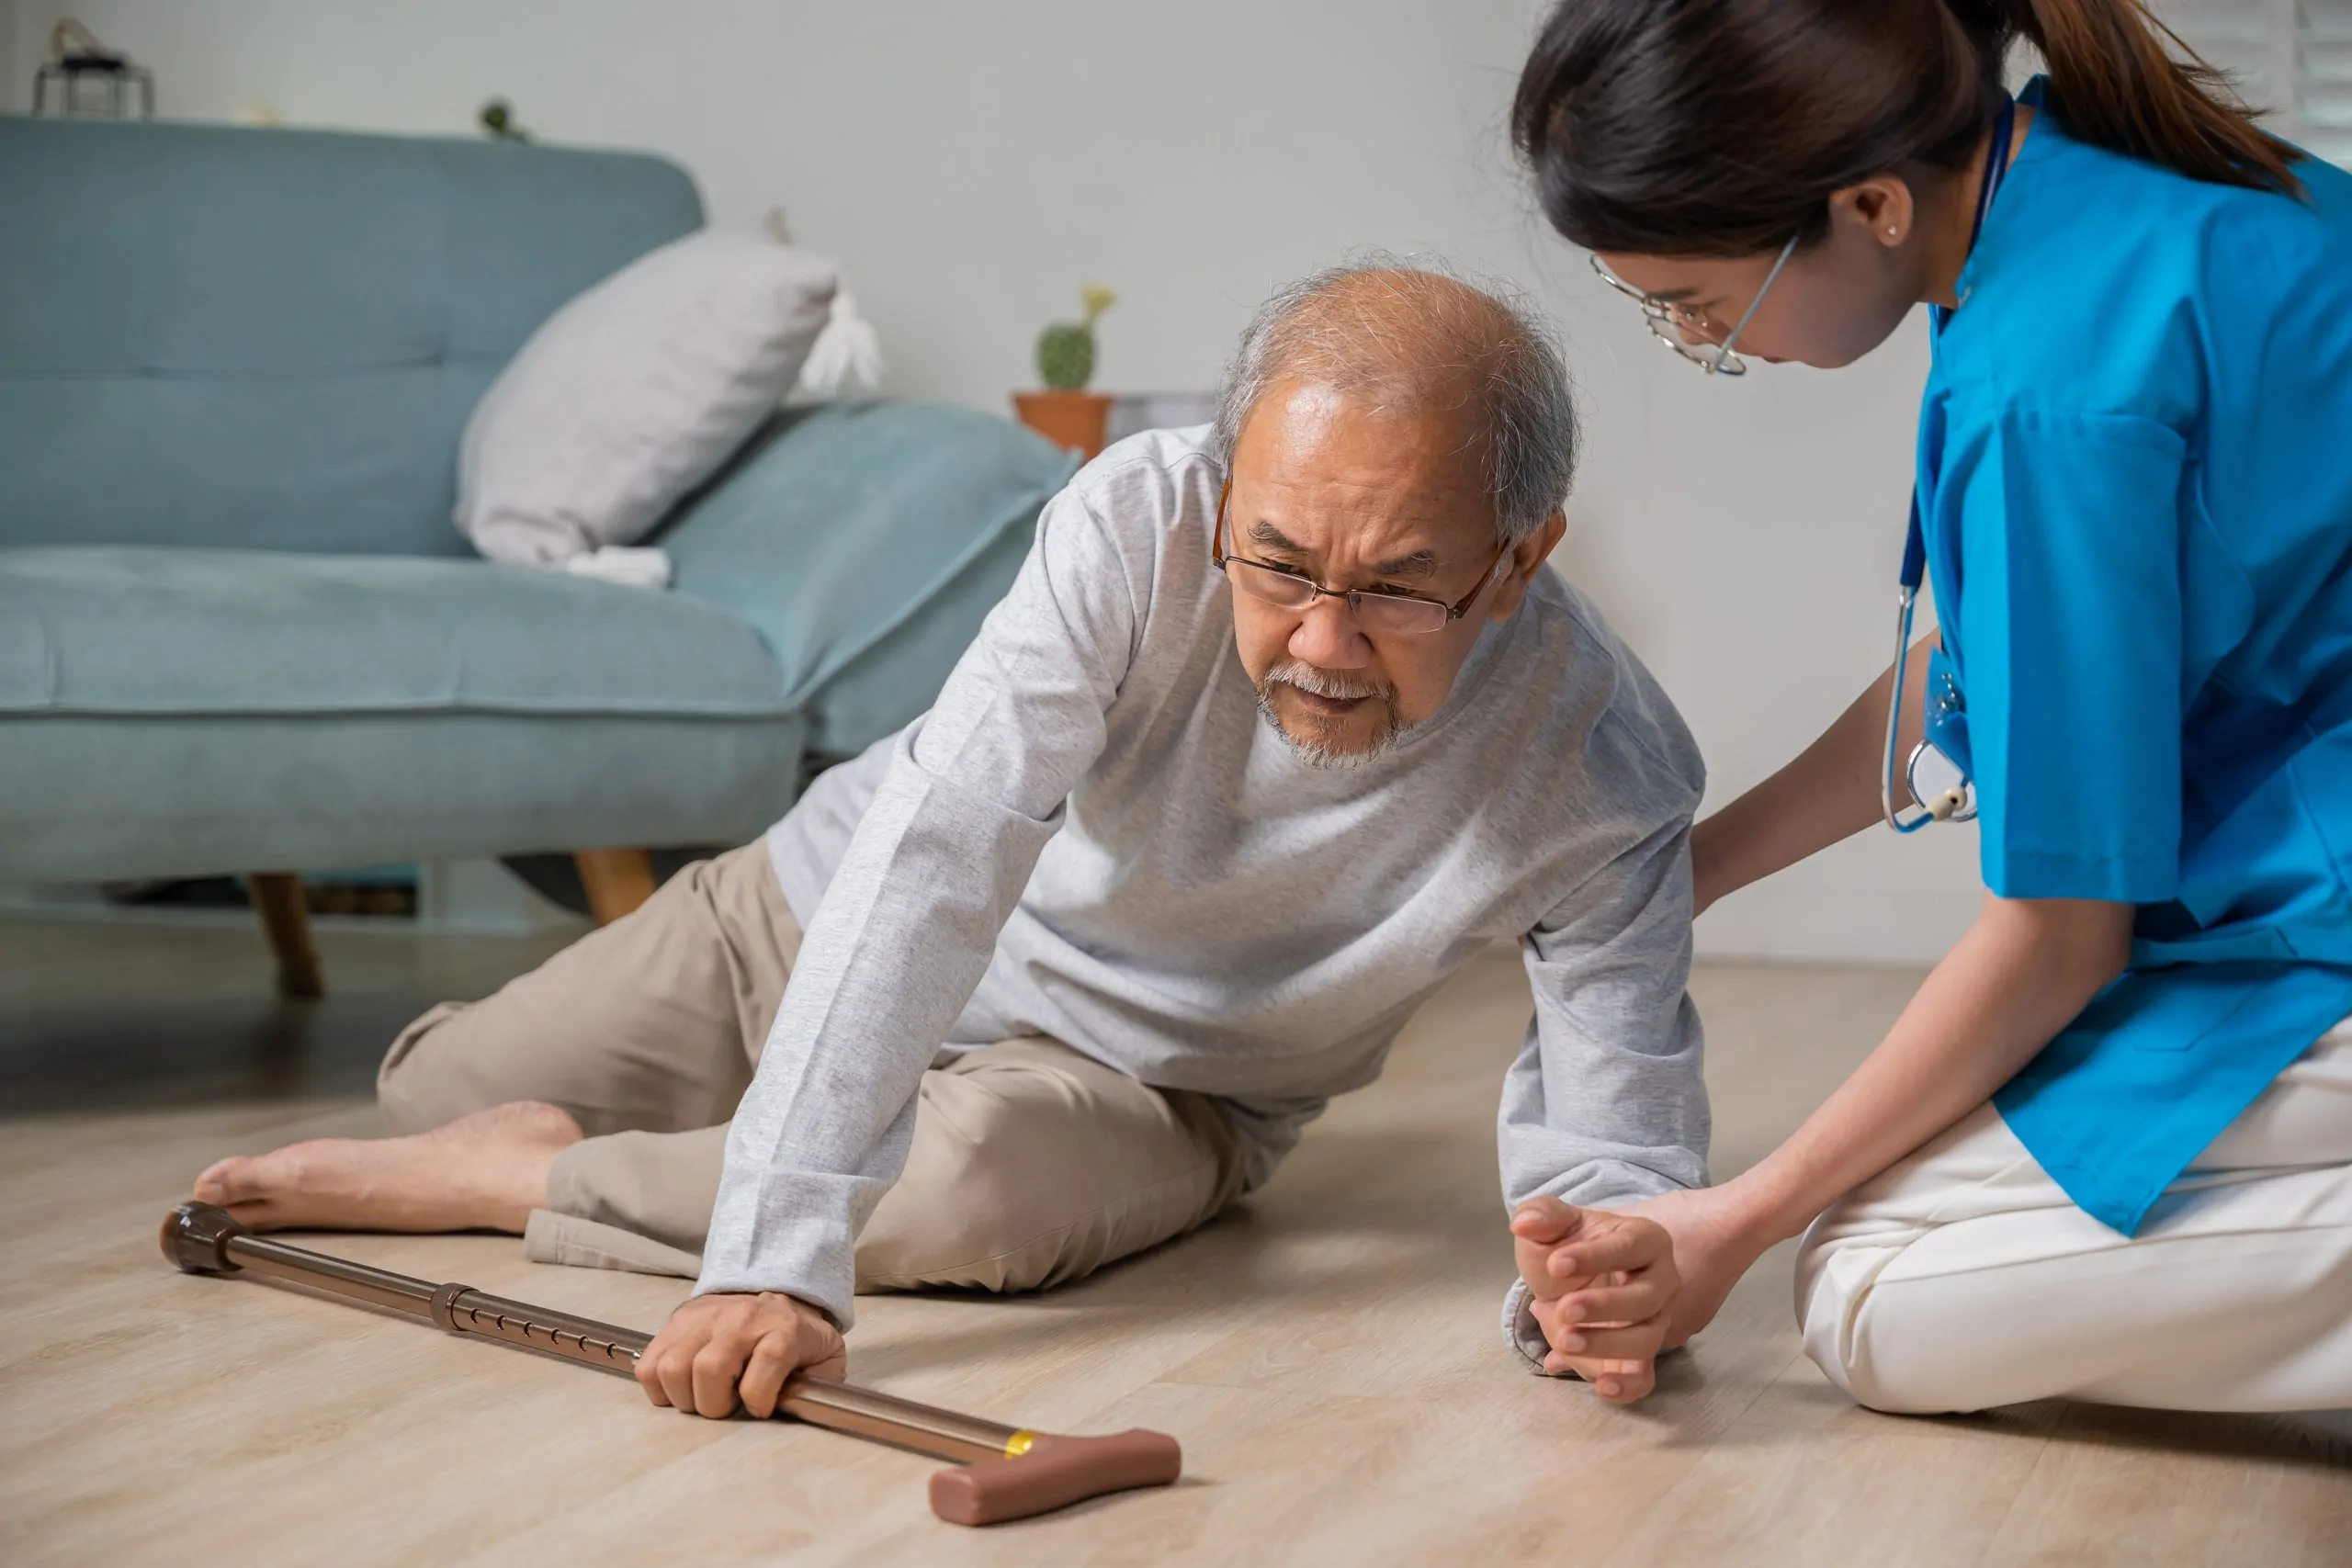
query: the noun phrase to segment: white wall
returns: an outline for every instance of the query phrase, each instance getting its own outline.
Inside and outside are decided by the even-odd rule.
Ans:
[[[28,96],[28,79],[32,65],[28,60],[23,67],[28,81],[19,83],[19,61],[24,59],[17,47],[17,24],[16,0],[0,0],[0,113],[17,112],[27,107]]]
[[[1115,389],[1205,388],[1250,309],[1275,282],[1363,245],[1432,250],[1522,281],[1566,325],[1589,414],[1590,453],[1561,564],[1600,601],[1682,704],[1711,760],[1718,803],[1791,756],[1883,666],[1924,346],[1916,332],[1846,374],[1762,370],[1743,384],[1708,381],[1652,344],[1641,324],[1532,216],[1503,143],[1502,117],[1533,17],[1530,0],[1187,0],[1153,6],[1091,0],[878,0],[854,6],[803,0],[78,0],[72,11],[154,71],[164,115],[219,119],[262,97],[297,124],[464,134],[485,96],[511,97],[523,123],[547,141],[659,149],[693,169],[718,218],[785,204],[803,239],[842,254],[892,358],[891,391],[1001,409],[1006,389],[1029,381],[1028,349],[1038,324],[1070,309],[1080,282],[1110,282],[1124,300],[1103,324],[1102,381]],[[1950,829],[1902,843],[1882,831],[1727,903],[1702,924],[1702,945],[1716,954],[1896,959],[1932,957],[1964,925],[1975,900],[1971,835]],[[61,7],[49,0],[15,0],[21,75]]]

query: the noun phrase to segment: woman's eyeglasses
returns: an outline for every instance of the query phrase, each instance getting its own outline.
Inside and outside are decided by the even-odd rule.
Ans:
[[[1700,367],[1709,374],[1735,377],[1746,374],[1748,365],[1731,351],[1796,249],[1797,236],[1791,236],[1749,307],[1728,334],[1716,341],[1717,326],[1706,312],[1661,299],[1640,289],[1615,275],[1596,254],[1589,259],[1594,271],[1614,290],[1634,300],[1640,307],[1651,333],[1684,359]]]
[[[1221,495],[1212,542],[1212,561],[1236,589],[1271,605],[1295,612],[1306,610],[1320,597],[1342,598],[1364,631],[1419,636],[1433,633],[1464,617],[1490,582],[1510,547],[1505,544],[1481,574],[1476,585],[1455,604],[1396,591],[1328,589],[1301,573],[1224,552],[1222,543],[1230,490],[1229,481]]]

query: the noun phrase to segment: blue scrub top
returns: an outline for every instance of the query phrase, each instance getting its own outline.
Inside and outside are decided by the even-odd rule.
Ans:
[[[2352,1009],[2352,175],[2313,159],[2297,164],[2310,200],[2204,183],[2073,140],[2044,105],[1995,200],[1936,344],[1920,423],[1917,485],[1949,671],[1960,688],[1980,807],[1983,876],[1996,895],[2126,901],[2139,906],[2132,967],[1996,1098],[2007,1124],[2083,1210],[2130,1235],[2173,1179],[2292,1061]]]

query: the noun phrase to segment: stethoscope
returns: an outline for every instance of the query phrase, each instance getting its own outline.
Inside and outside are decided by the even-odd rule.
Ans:
[[[1926,581],[1926,548],[1920,503],[1915,484],[1910,503],[1907,537],[1899,577],[1894,678],[1889,703],[1882,792],[1883,815],[1890,827],[1905,835],[1938,821],[1967,822],[1977,816],[1976,794],[1967,761],[1964,699],[1947,661],[1939,657],[1930,663],[1928,709],[1923,723],[1923,738],[1905,762],[1900,756],[1900,726],[1917,598]],[[1994,127],[1969,243],[1972,254],[2008,164],[2017,105],[2007,99]],[[1920,814],[1905,818],[1895,803],[1898,778],[1910,794]],[[1939,335],[1951,312],[1941,306],[1931,308],[1932,331]]]

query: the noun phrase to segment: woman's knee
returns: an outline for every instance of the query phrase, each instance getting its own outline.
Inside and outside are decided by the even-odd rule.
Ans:
[[[1804,1351],[1836,1386],[1864,1407],[1892,1414],[1935,1414],[1955,1410],[1951,1390],[1922,1375],[1921,1357],[1901,1353],[1902,1325],[1889,1321],[1893,1303],[1883,1288],[1884,1272],[1900,1258],[1911,1239],[1900,1235],[1856,1235],[1835,1224],[1835,1209],[1814,1226],[1801,1245],[1795,1266],[1795,1312]]]

